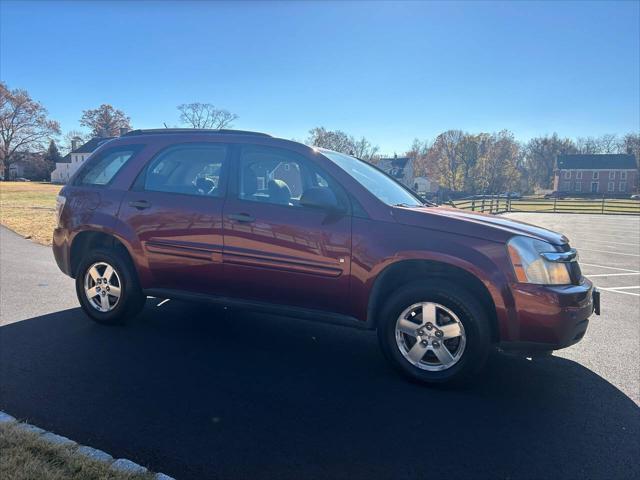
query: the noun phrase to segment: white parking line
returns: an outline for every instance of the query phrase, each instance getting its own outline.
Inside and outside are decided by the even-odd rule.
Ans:
[[[640,257],[640,254],[622,253],[620,252],[599,250],[584,248],[579,249],[583,251],[588,251],[600,253],[612,254],[616,255],[629,256]]]
[[[591,231],[581,232],[573,232],[569,235],[570,239],[577,241],[581,239],[586,235],[593,235],[594,233],[592,229]],[[597,237],[609,237],[620,238],[620,233],[611,234],[607,233],[597,232]],[[625,238],[636,240],[639,235],[625,235]],[[628,238],[632,236],[634,238]]]
[[[636,243],[616,242],[612,241],[600,240],[584,239],[586,240],[580,240],[575,243],[579,243],[581,242],[590,243],[602,243],[616,245],[638,246],[639,245],[636,241]]]
[[[639,275],[640,275],[640,272],[633,272],[631,273],[619,273],[599,274],[586,274],[584,275],[590,278],[599,277],[624,276]]]
[[[597,288],[604,291],[622,294],[630,295],[640,297],[640,293],[636,293],[624,291],[620,291],[619,289],[606,288],[597,286]]]
[[[613,290],[623,290],[636,289],[640,289],[640,286],[625,286],[621,287],[607,287]]]
[[[624,268],[607,266],[594,264],[579,262],[581,266],[589,266],[608,269],[623,271],[627,272],[640,273],[640,272],[636,270],[626,269]]]

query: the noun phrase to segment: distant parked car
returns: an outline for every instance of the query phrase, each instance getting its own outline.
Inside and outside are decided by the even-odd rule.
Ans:
[[[633,199],[637,199],[636,200],[640,199],[640,194],[634,194],[629,198]]]
[[[20,182],[29,182],[32,180],[22,177],[18,177],[20,178],[16,178],[15,181]]]
[[[565,194],[561,192],[550,192],[552,193],[545,194],[544,197],[546,199],[552,199],[554,198],[561,199],[565,198]]]
[[[495,198],[495,195],[483,194],[476,194],[478,195],[467,196],[462,198],[461,200],[475,200],[488,199]]]
[[[204,301],[376,330],[382,351],[395,368],[413,379],[429,383],[442,383],[471,377],[484,362],[493,346],[526,354],[563,348],[578,342],[585,334],[591,313],[599,311],[599,295],[579,267],[577,253],[564,235],[515,221],[427,204],[383,171],[351,156],[253,132],[166,129],[132,131],[97,148],[57,197],[57,224],[53,236],[53,251],[60,270],[75,279],[78,299],[85,313],[99,323],[112,324],[127,320],[143,310],[147,296]],[[291,362],[304,362],[305,356],[290,348]],[[248,321],[245,336],[259,335]],[[424,406],[415,405],[417,416],[423,415]],[[237,354],[252,355],[241,347]]]

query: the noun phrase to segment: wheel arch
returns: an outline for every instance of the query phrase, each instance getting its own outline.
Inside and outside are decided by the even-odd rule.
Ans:
[[[385,301],[394,291],[410,283],[427,279],[444,279],[462,282],[464,288],[476,297],[482,305],[489,319],[492,341],[498,341],[500,334],[495,301],[485,282],[474,272],[459,265],[440,260],[420,259],[403,259],[386,266],[377,276],[369,297],[367,308],[367,325],[371,328],[377,328],[380,312]]]
[[[131,264],[134,272],[138,273],[131,254],[126,244],[123,240],[113,233],[100,230],[83,230],[75,235],[71,241],[70,254],[70,260],[71,274],[72,278],[76,277],[78,268],[82,258],[89,252],[96,248],[103,248],[112,249],[121,253],[125,256]]]

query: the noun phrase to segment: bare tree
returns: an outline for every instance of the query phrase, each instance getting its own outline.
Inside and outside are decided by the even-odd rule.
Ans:
[[[371,163],[376,163],[378,155],[379,147],[371,144],[365,137],[361,137],[360,140],[355,140],[353,143],[353,155],[356,157]]]
[[[44,150],[45,143],[53,136],[59,134],[60,130],[59,123],[47,118],[48,112],[40,103],[32,99],[26,90],[19,89],[9,90],[5,83],[0,82],[0,174],[4,174],[5,168],[10,162],[13,155],[17,152],[29,149]]]
[[[309,136],[305,142],[309,145],[324,148],[351,155],[374,164],[377,161],[378,147],[371,144],[372,143],[363,136],[358,140],[344,132],[339,130],[328,130],[323,127],[316,127],[309,131]]]
[[[594,154],[601,153],[599,143],[597,138],[591,137],[578,137],[576,140],[576,147],[578,152],[582,154]]]
[[[103,104],[96,109],[88,110],[84,110],[80,121],[80,125],[88,127],[91,131],[91,136],[98,137],[118,136],[121,128],[131,129],[130,118],[123,111],[119,110],[108,104]]]
[[[512,133],[508,130],[504,130],[490,135],[485,133],[471,137],[481,144],[477,149],[479,153],[476,163],[472,166],[472,171],[469,177],[474,179],[475,189],[466,190],[490,194],[496,194],[509,191],[519,186],[521,175],[518,167],[519,151],[520,147]]]
[[[553,174],[558,155],[565,154],[573,154],[577,153],[577,149],[573,141],[567,138],[560,138],[555,132],[553,135],[533,138],[526,144],[524,158],[524,168],[528,169],[528,174],[534,185],[543,188],[551,188],[553,181]]]
[[[636,161],[640,163],[640,133],[627,133],[623,138],[621,142],[621,149],[623,153],[631,154],[635,156]]]
[[[453,191],[463,190],[464,185],[464,176],[462,167],[463,163],[463,154],[462,143],[465,137],[465,133],[459,130],[449,130],[437,136],[427,155],[427,170],[430,175],[437,179],[438,183]]]
[[[619,153],[622,149],[622,143],[616,134],[605,134],[598,137],[578,137],[576,141],[576,146],[579,153],[586,154],[606,154]]]
[[[85,132],[77,130],[70,130],[63,135],[61,146],[61,149],[64,154],[71,152],[73,145],[74,139],[79,146],[85,143],[91,139],[91,135]]]
[[[616,134],[606,134],[599,137],[598,141],[600,153],[610,154],[614,153],[618,153],[620,150],[620,140]]]
[[[226,110],[216,108],[213,104],[194,102],[196,103],[183,104],[176,106],[180,113],[180,121],[184,124],[188,124],[191,128],[208,129],[222,129],[232,127],[232,122],[238,119],[238,115],[232,113]]]

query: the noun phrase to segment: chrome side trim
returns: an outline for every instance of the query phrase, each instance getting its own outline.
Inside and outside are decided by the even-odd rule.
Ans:
[[[540,253],[541,257],[550,262],[556,262],[567,263],[574,262],[578,260],[578,254],[577,249],[573,248],[566,252],[546,252]]]

